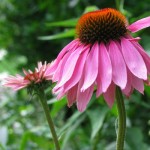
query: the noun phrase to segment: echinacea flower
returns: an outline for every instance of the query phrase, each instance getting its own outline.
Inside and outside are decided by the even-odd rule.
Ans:
[[[57,136],[53,122],[49,112],[49,107],[47,103],[47,100],[46,95],[44,91],[47,86],[48,86],[50,82],[52,77],[46,73],[48,68],[52,65],[49,62],[47,65],[46,61],[43,65],[42,62],[38,62],[37,69],[36,67],[34,72],[30,71],[32,70],[25,71],[27,70],[23,70],[24,74],[24,76],[18,75],[18,74],[15,76],[11,76],[7,78],[4,84],[5,86],[10,87],[15,90],[19,90],[23,88],[27,87],[29,93],[32,94],[33,94],[33,92],[38,95],[40,101],[42,105],[43,109],[45,113],[46,118],[48,122],[52,137],[53,137],[54,143],[57,150],[60,150],[60,148]]]
[[[15,76],[10,76],[5,79],[5,81],[4,85],[8,87],[10,87],[15,90],[19,90],[26,87],[28,88],[29,87],[32,91],[32,88],[35,88],[36,86],[43,85],[47,82],[45,81],[51,80],[51,77],[49,76],[47,76],[46,71],[50,65],[51,64],[47,64],[46,61],[42,66],[42,62],[38,62],[38,64],[37,69],[36,67],[34,72],[30,71],[32,70],[27,71],[23,69],[24,75],[25,76],[22,76],[18,74]]]
[[[114,102],[116,85],[118,86],[126,96],[130,96],[134,89],[138,90],[139,92],[143,93],[144,89],[144,83],[148,82],[148,76],[150,73],[150,57],[146,53],[140,44],[138,43],[139,37],[133,38],[130,34],[130,32],[136,32],[142,29],[150,26],[150,17],[144,18],[128,26],[128,22],[123,14],[116,10],[111,8],[107,8],[87,13],[82,16],[79,20],[76,27],[77,38],[64,47],[55,60],[52,66],[47,70],[47,74],[53,75],[52,80],[57,83],[53,90],[53,92],[58,94],[57,98],[59,99],[65,95],[67,96],[69,108],[73,103],[77,103],[77,107],[79,111],[84,111],[92,95],[94,90],[96,89],[96,96],[98,97],[103,93],[104,99],[111,108]]]

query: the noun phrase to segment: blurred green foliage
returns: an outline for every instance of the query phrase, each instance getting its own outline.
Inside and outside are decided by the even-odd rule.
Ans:
[[[72,1],[63,0],[58,2],[54,0],[39,0],[35,1],[27,0],[22,1],[18,0],[1,0],[0,5],[0,55],[2,51],[6,53],[0,60],[0,81],[3,82],[3,75],[20,73],[22,67],[32,69],[39,60],[46,61],[52,61],[63,47],[65,45],[75,37],[75,26],[78,19],[83,13],[95,9],[107,7],[117,8],[115,1],[103,0],[98,0],[94,1],[90,0],[70,0]],[[108,108],[102,97],[96,99],[94,94],[87,110],[83,113],[79,113],[74,105],[71,109],[66,106],[66,97],[59,101],[57,101],[55,97],[50,94],[50,90],[47,90],[48,102],[50,108],[50,112],[53,118],[59,138],[62,150],[115,150],[115,144],[116,136],[115,125],[117,114],[116,105],[111,109]],[[16,93],[9,89],[0,86],[0,110],[1,114],[0,121],[0,150],[53,150],[54,148],[52,138],[41,106],[36,96],[30,97],[24,89]],[[143,96],[135,91],[128,101],[126,97],[125,99],[127,114],[127,129],[125,145],[125,150],[150,150],[150,88],[145,85],[145,92]],[[146,16],[150,16],[150,7],[149,0],[139,1],[134,0],[130,1],[126,0],[122,9],[122,12],[126,15],[130,22],[133,22],[138,19]],[[145,29],[133,35],[142,37],[141,43],[148,53],[150,52],[150,29]]]

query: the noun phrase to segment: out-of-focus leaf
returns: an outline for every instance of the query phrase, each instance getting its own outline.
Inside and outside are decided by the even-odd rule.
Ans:
[[[51,110],[51,116],[54,117],[58,114],[61,109],[65,106],[67,101],[65,97],[64,98],[58,101],[57,99],[57,102],[53,103],[53,106]]]
[[[64,126],[60,129],[59,134],[60,136],[64,134],[66,130],[67,129],[72,126],[75,122],[77,119],[78,121],[78,117],[79,118],[83,115],[85,115],[85,113],[82,113],[78,111],[76,111],[67,121]],[[95,94],[94,94],[91,99],[89,105],[88,103],[87,110],[93,103],[95,99],[96,101],[96,97]]]
[[[91,122],[92,128],[91,138],[93,139],[97,134],[101,128],[103,124],[105,118],[107,114],[107,112],[110,110],[106,107],[102,107],[102,108],[95,109],[94,111],[90,110],[87,112],[87,113],[89,117]]]
[[[54,103],[57,103],[58,101],[56,98],[56,97],[53,98],[48,100],[47,103],[50,105]]]
[[[39,147],[45,149],[43,150],[47,150],[53,147],[53,143],[47,140],[41,136],[38,136],[31,132],[25,132],[23,135],[23,137],[21,141],[20,148],[20,150],[26,150],[27,148],[28,143],[29,141],[37,144],[38,146]]]
[[[71,19],[57,22],[46,23],[46,26],[51,27],[75,27],[77,23],[78,19],[76,17],[75,19]]]
[[[0,150],[6,150],[1,143],[0,144]]]
[[[62,128],[60,129],[59,133],[60,137],[63,133],[64,135],[65,130],[69,128],[71,125],[72,127],[72,123],[73,125],[75,121],[79,119],[78,118],[83,114],[77,111],[68,119],[68,120]]]
[[[111,113],[117,117],[118,115],[117,107],[116,103],[115,103],[112,108],[111,111]]]
[[[71,124],[73,125],[69,128],[68,129],[63,140],[62,147],[61,148],[62,150],[66,150],[67,142],[68,142],[71,135],[80,124],[84,119],[85,117],[85,115],[83,115],[79,118],[78,119],[74,124]]]
[[[148,54],[150,57],[150,41],[149,43],[150,36],[149,31],[148,33],[143,35],[142,37],[142,41],[143,45],[141,46],[143,46],[145,50]]]
[[[132,102],[134,102],[134,103],[145,107],[146,108],[150,109],[150,105],[147,104],[147,102],[142,101],[140,97],[142,95],[138,93],[139,94],[138,98],[136,95],[132,95]]]
[[[84,13],[86,13],[100,9],[96,6],[89,6],[85,8]]]
[[[133,127],[132,128],[128,128],[126,134],[126,142],[130,148],[129,150],[148,150],[148,146],[143,142],[143,136],[142,132],[139,128]]]
[[[130,21],[132,23],[136,21],[145,17],[146,17],[150,16],[150,11],[146,11],[146,12],[135,18],[131,18]]]
[[[115,150],[116,148],[116,142],[113,142],[108,145],[107,146],[105,150]]]
[[[4,145],[6,145],[6,144],[8,140],[8,130],[7,126],[0,126],[0,143]]]
[[[64,38],[73,37],[75,36],[75,29],[69,29],[65,31],[64,32],[53,35],[47,36],[43,36],[37,38],[40,40],[49,40],[60,39]]]
[[[145,85],[145,90],[146,94],[150,97],[150,87]]]

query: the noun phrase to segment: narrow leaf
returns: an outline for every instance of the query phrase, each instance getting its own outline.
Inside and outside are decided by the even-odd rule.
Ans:
[[[60,39],[64,38],[73,37],[75,36],[75,29],[70,29],[66,31],[64,31],[64,32],[53,35],[47,36],[43,36],[37,38],[40,40],[49,40]]]
[[[102,127],[103,123],[108,111],[110,110],[106,107],[102,107],[102,108],[95,109],[94,111],[90,110],[89,112],[88,110],[88,115],[90,119],[92,127],[91,139],[92,138],[93,139],[97,134]]]
[[[77,18],[73,18],[75,19],[72,19],[61,21],[56,22],[46,23],[46,26],[49,27],[75,27],[77,23],[78,19]]]

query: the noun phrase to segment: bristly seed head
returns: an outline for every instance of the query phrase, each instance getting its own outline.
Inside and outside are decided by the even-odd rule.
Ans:
[[[79,38],[82,43],[91,44],[92,44],[97,41],[106,43],[110,41],[108,40],[117,40],[122,36],[124,36],[127,32],[126,25],[127,27],[127,21],[125,17],[125,16],[118,11],[114,9],[110,8],[106,8],[100,10],[87,13],[82,16],[81,17],[78,22],[76,28],[77,37]]]

